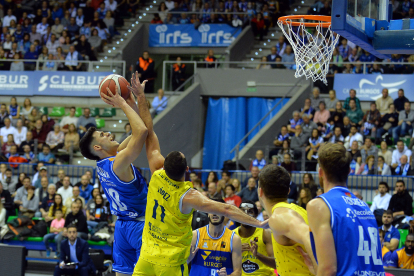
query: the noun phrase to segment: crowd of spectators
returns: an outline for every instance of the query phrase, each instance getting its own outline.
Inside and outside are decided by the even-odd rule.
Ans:
[[[69,113],[58,122],[44,114],[41,113],[38,108],[33,106],[30,99],[26,98],[21,106],[17,102],[15,97],[12,97],[9,105],[1,104],[0,109],[0,131],[1,159],[6,162],[21,163],[32,163],[43,162],[53,164],[57,162],[58,164],[67,161],[66,155],[71,149],[76,152],[79,148],[79,141],[89,127],[96,126],[95,118],[91,116],[90,108],[84,108],[81,116],[75,117],[76,107],[69,108]],[[62,159],[57,159],[56,154],[60,155]]]
[[[88,60],[96,60],[98,52],[102,51],[102,47],[116,34],[115,24],[122,24],[122,17],[130,11],[134,14],[139,1],[121,1],[107,0],[87,1],[22,1],[26,3],[19,1],[1,1],[0,12],[1,23],[0,46],[0,70],[20,71],[27,70],[36,70],[36,62],[22,62],[20,59],[45,61],[39,64],[38,70],[51,71],[59,70],[72,71],[87,70],[79,61]],[[3,59],[15,59],[12,63]]]

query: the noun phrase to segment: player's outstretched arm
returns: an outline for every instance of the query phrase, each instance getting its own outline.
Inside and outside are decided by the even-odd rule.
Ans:
[[[334,240],[331,228],[331,221],[330,223],[331,216],[330,211],[328,207],[322,199],[314,199],[308,203],[307,207],[308,219],[311,230],[314,238],[317,258],[318,262],[317,276],[327,276],[336,275],[337,271],[337,258]]]
[[[192,209],[200,210],[201,211],[226,217],[234,221],[236,221],[246,225],[248,225],[259,228],[268,228],[268,222],[266,221],[262,222],[246,214],[235,206],[229,204],[225,204],[211,200],[205,196],[195,189],[191,189],[185,196],[183,199],[182,209],[183,213],[190,213]]]
[[[241,239],[238,235],[234,235],[233,240],[232,262],[233,266],[233,272],[229,275],[232,276],[241,276],[242,274],[242,269],[241,271],[242,263],[242,246]]]
[[[310,257],[313,268],[316,272],[316,262],[314,257],[313,257],[311,244],[310,239],[309,227],[301,216],[296,212],[290,209],[286,208],[280,208],[273,213],[269,219],[269,225],[274,235],[284,236],[298,243],[303,245],[307,253]]]
[[[131,137],[128,143],[126,148],[118,153],[116,158],[114,162],[113,168],[116,174],[122,179],[123,174],[130,171],[130,165],[139,155],[141,151],[147,136],[148,132],[146,127],[144,123],[140,117],[126,102],[118,93],[118,87],[114,93],[107,89],[109,96],[102,94],[103,100],[107,103],[113,106],[121,108],[124,112],[130,122],[132,131]],[[126,175],[124,178],[128,178],[130,176]]]
[[[142,119],[148,130],[148,135],[145,143],[146,147],[146,152],[149,165],[152,174],[157,170],[161,169],[164,164],[164,158],[161,154],[160,146],[158,138],[153,129],[153,124],[152,117],[149,111],[146,98],[144,92],[145,85],[146,81],[141,84],[138,76],[138,72],[132,75],[131,84],[129,88],[132,94],[133,94],[137,97],[139,114]]]

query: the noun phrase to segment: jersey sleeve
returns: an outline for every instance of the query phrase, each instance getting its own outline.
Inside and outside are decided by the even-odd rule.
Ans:
[[[398,256],[397,251],[393,251],[395,252],[389,252],[386,254],[384,256],[384,261],[383,259],[384,266],[393,267],[398,267]],[[387,255],[388,254],[388,257]]]
[[[393,231],[393,233],[391,237],[391,239],[395,239],[400,240],[400,233],[396,228],[395,230],[397,231]]]

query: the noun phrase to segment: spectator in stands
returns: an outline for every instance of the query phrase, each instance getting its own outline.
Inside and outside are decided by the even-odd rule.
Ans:
[[[81,69],[82,63],[79,62],[80,59],[81,61],[81,55],[75,50],[75,46],[74,45],[70,45],[68,54],[66,55],[65,62],[65,66],[66,70],[73,71],[80,71]]]
[[[86,240],[88,239],[88,234],[87,221],[85,216],[80,208],[80,204],[73,202],[71,205],[71,211],[66,217],[65,222],[65,226],[64,230],[57,235],[55,239],[57,245],[57,249],[56,253],[58,258],[63,257],[68,253],[63,253],[63,248],[61,245],[65,244],[62,241],[64,237],[73,238],[73,236],[67,234],[72,233],[76,237]],[[71,225],[75,225],[75,226],[78,231],[73,233],[68,230],[75,229]],[[56,273],[56,269],[55,271],[55,275],[61,275]],[[75,254],[80,257],[80,254]],[[79,238],[77,242],[81,241]],[[87,273],[81,275],[88,275]],[[62,257],[60,255],[62,251]]]
[[[321,123],[324,127],[328,121],[328,120],[330,117],[331,116],[329,111],[326,109],[326,105],[324,101],[320,101],[318,111],[315,112],[315,115],[313,120],[316,124]]]
[[[344,136],[343,138],[341,127],[337,126],[334,128],[334,132],[333,134],[328,140],[328,142],[333,143],[335,143],[339,141],[344,142]]]
[[[80,191],[79,187],[75,186],[72,189],[72,196],[66,199],[65,202],[66,210],[67,208],[68,212],[71,210],[71,206],[74,201],[79,198],[82,202],[82,205],[85,205],[85,201],[83,197],[80,196]]]
[[[11,169],[6,169],[5,174],[5,178],[2,182],[4,186],[4,189],[11,191],[17,190],[16,189],[16,187],[18,180],[16,176],[13,176],[13,173]]]
[[[242,189],[246,187],[248,183],[249,179],[254,178],[256,182],[256,186],[258,185],[259,175],[259,173],[260,171],[258,167],[252,167],[250,171],[251,173],[251,175],[245,179],[243,183],[242,182],[242,187],[241,187]]]
[[[81,35],[85,35],[85,38],[88,39],[91,37],[91,22],[89,21],[85,21],[87,22],[84,22],[83,26],[80,27],[79,33],[80,37]]]
[[[346,111],[346,115],[350,120],[352,125],[359,126],[362,124],[364,115],[362,111],[362,110],[357,108],[356,102],[354,99],[350,99],[349,104],[350,108]]]
[[[290,145],[293,150],[294,150],[295,154],[296,157],[297,155],[297,153],[301,151],[301,148],[303,148],[306,146],[307,140],[308,137],[303,133],[302,129],[302,125],[298,125],[295,129],[295,132],[294,136],[291,137],[291,143]]]
[[[291,155],[287,153],[284,154],[284,159],[280,166],[284,168],[290,173],[292,173],[292,171],[296,171],[296,165],[295,163],[291,161]]]
[[[76,109],[75,107],[70,107],[69,114],[69,116],[64,116],[60,122],[60,126],[62,127],[62,131],[65,133],[69,132],[68,131],[68,128],[70,124],[72,124],[77,125],[78,119],[79,118],[75,117]]]
[[[363,145],[363,136],[359,133],[357,131],[357,127],[354,125],[353,124],[350,128],[350,131],[349,136],[346,137],[344,145],[346,149],[349,149],[353,141],[357,141],[358,143],[358,147]]]
[[[375,102],[370,103],[370,110],[367,111],[362,120],[361,133],[366,136],[371,134],[372,138],[373,137],[377,136],[375,135],[376,131],[380,124],[381,119],[381,115],[380,111],[376,108],[377,106]]]
[[[66,30],[67,28],[68,33],[71,38],[72,39],[77,38],[79,36],[79,32],[80,28],[76,23],[76,21],[75,17],[71,17],[70,19],[70,23],[67,27]]]
[[[267,61],[270,62],[276,62],[276,57],[278,57],[277,51],[276,47],[272,47],[271,50],[271,55],[270,53],[267,57]],[[271,64],[272,69],[273,68],[276,68],[276,64]]]
[[[281,164],[284,160],[284,156],[285,154],[289,154],[293,160],[294,156],[294,154],[293,150],[290,149],[290,144],[289,140],[284,140],[286,141],[283,141],[282,147],[278,152],[277,157],[278,161],[277,164]],[[271,151],[269,155],[273,158],[273,152]]]
[[[154,86],[155,74],[154,65],[155,65],[154,61],[151,57],[150,59],[149,53],[148,51],[144,51],[142,56],[139,59],[136,65],[136,71],[138,71],[138,75],[141,80],[146,80],[148,81],[145,86],[145,92],[152,93],[154,92]]]
[[[238,195],[239,196],[243,199],[241,200],[250,200],[254,202],[258,201],[257,187],[257,183],[255,179],[256,178],[250,177],[247,182],[247,186],[244,188],[242,190]]]
[[[52,34],[50,40],[47,41],[46,45],[49,54],[56,55],[57,49],[60,45],[59,41],[56,39],[56,35],[54,34]]]
[[[404,247],[394,251],[391,255],[387,261],[388,268],[389,267],[393,268],[408,269],[414,269],[414,264],[412,260],[413,259],[414,249],[414,234],[412,233],[411,233],[407,235]],[[410,9],[410,11],[414,11],[413,9]]]
[[[235,187],[231,184],[227,184],[225,187],[225,192],[226,196],[224,199],[224,200],[227,204],[234,205],[234,206],[239,207],[242,201],[242,200],[239,196],[235,194]]]
[[[376,218],[378,225],[380,226],[382,225],[383,215],[384,211],[388,210],[389,203],[391,198],[391,195],[387,192],[389,192],[389,187],[387,183],[383,181],[379,183],[378,188],[378,192],[379,192],[374,198],[371,205],[370,209],[374,214]],[[390,212],[391,218],[391,223],[392,221],[392,212]]]
[[[57,209],[56,208],[54,216],[57,217],[53,219],[51,223],[50,229],[50,233],[46,234],[43,238],[43,242],[45,243],[46,251],[46,257],[50,257],[50,253],[51,249],[49,245],[49,240],[54,240],[57,235],[61,232],[63,231],[65,222],[64,215],[63,211],[61,209]]]
[[[86,210],[87,222],[88,228],[92,229],[97,226],[100,222],[109,222],[110,218],[110,213],[109,208],[105,206],[103,198],[100,194],[99,194],[95,196],[94,200],[94,204],[90,204]]]
[[[414,123],[414,112],[411,108],[411,104],[407,101],[404,105],[404,111],[400,111],[398,121],[398,126],[396,127],[391,130],[394,141],[398,141],[399,137],[404,137],[405,135],[409,135],[413,128],[412,124]]]
[[[361,109],[361,106],[359,98],[356,97],[356,91],[355,89],[351,89],[349,93],[350,96],[346,98],[346,99],[343,106],[345,112],[351,108],[349,104],[351,99],[353,99],[355,101],[357,110],[358,109]]]
[[[300,188],[307,188],[310,190],[312,198],[316,197],[317,186],[314,181],[312,174],[308,173],[305,173],[303,176],[303,182],[301,186],[303,186]]]
[[[50,208],[55,201],[56,189],[56,188],[55,184],[52,183],[48,185],[47,192],[47,196],[43,198],[40,207],[40,211],[42,215],[46,222],[53,220],[53,218],[51,217],[49,217],[49,212]]]
[[[376,139],[378,144],[381,139],[382,135],[386,132],[388,132],[391,136],[392,132],[392,129],[396,128],[398,124],[398,120],[399,114],[396,112],[394,104],[390,104],[388,112],[384,115],[382,116],[378,129],[377,127],[376,135]]]
[[[264,157],[264,154],[262,150],[257,150],[255,155],[256,159],[252,160],[251,164],[250,162],[249,170],[251,170],[253,166],[256,167],[258,167],[260,171],[264,166],[266,166],[267,163]]]
[[[8,135],[11,134],[14,136],[12,137],[16,136],[16,132],[17,132],[16,128],[11,125],[11,119],[8,117],[7,117],[3,119],[4,125],[0,130],[0,141],[1,139],[2,143],[6,143],[8,140]]]
[[[29,98],[25,98],[23,105],[20,110],[20,115],[24,117],[25,118],[27,118],[29,114],[30,114],[34,107],[33,107],[30,99]]]
[[[395,109],[399,112],[404,110],[404,106],[406,102],[410,102],[409,101],[404,95],[404,91],[403,89],[399,89],[398,92],[398,96],[394,101]]]
[[[16,194],[14,198],[14,203],[17,205],[21,205],[22,203],[23,197],[27,196],[28,192],[27,191],[28,187],[31,186],[30,178],[29,177],[25,177],[23,180],[23,186],[17,189]]]
[[[412,206],[413,199],[412,198],[408,191],[406,190],[405,183],[403,180],[397,180],[396,185],[396,192],[392,197],[389,204],[388,210],[391,210],[393,213],[393,217],[400,216],[400,215],[407,216],[411,216],[413,215]]]
[[[332,116],[334,114],[332,113],[336,111],[336,106],[339,101],[336,97],[336,91],[334,90],[330,90],[329,93],[329,99],[325,99],[326,109],[330,112]]]
[[[33,43],[30,47],[30,48],[29,52],[26,52],[24,56],[24,59],[35,60],[37,60],[39,56],[37,50],[36,52],[36,47]],[[26,70],[32,71],[34,70],[36,65],[35,62],[25,62]]]
[[[42,70],[45,71],[56,71],[58,63],[53,61],[54,59],[54,58],[53,54],[49,54],[47,60],[43,65]]]
[[[43,161],[40,161],[42,162],[37,163],[43,165],[39,168],[39,172],[38,176],[35,181],[33,185],[36,188],[40,188],[41,186],[41,180],[42,178],[46,178],[46,186],[47,188],[47,184],[52,183],[54,183],[53,182],[52,178],[48,175],[47,167],[45,166]]]
[[[208,50],[208,54],[207,56],[204,60],[206,64],[206,68],[215,68],[216,66],[215,61],[216,63],[216,58],[214,56],[214,51],[210,49]]]
[[[94,53],[95,58],[101,50],[102,43],[102,39],[99,37],[98,32],[96,29],[93,29],[92,32],[92,36],[88,38],[88,42],[89,42],[91,46],[91,49]]]
[[[77,127],[79,130],[80,136],[82,137],[89,127],[96,127],[96,122],[94,117],[90,117],[90,108],[85,108],[82,117],[81,115],[77,121]]]
[[[207,197],[211,199],[222,199],[221,195],[217,192],[217,184],[213,182],[209,182],[207,186],[208,188],[207,193]]]
[[[385,164],[385,160],[383,156],[378,156],[378,174],[381,175],[391,175],[391,171],[390,167],[386,162]]]
[[[58,17],[56,17],[54,21],[55,23],[51,28],[51,32],[57,36],[55,37],[59,37],[61,36],[63,31],[65,27],[66,26],[61,23],[61,19]]]
[[[388,95],[388,89],[386,88],[385,87],[382,91],[382,97],[381,97],[376,100],[376,104],[381,114],[382,115],[383,115],[388,111],[389,107],[389,105],[393,103],[393,99]]]
[[[56,192],[62,196],[62,202],[65,203],[73,194],[72,189],[73,189],[70,183],[70,179],[69,176],[65,176],[63,177],[62,186]],[[66,210],[66,207],[65,208]]]
[[[126,123],[124,127],[125,133],[123,134],[118,142],[121,143],[129,136],[130,136],[132,132],[131,130],[131,126],[129,122],[127,123]]]
[[[293,52],[291,46],[287,45],[285,50],[283,54],[281,55],[282,59],[282,62],[284,62],[284,66],[287,66],[285,67],[291,69],[295,60],[295,57]]]
[[[74,151],[77,151],[79,148],[80,135],[79,134],[76,130],[76,128],[74,124],[70,124],[68,128],[68,132],[69,131],[65,136],[64,150],[69,151],[72,145]]]
[[[47,28],[49,25],[47,22],[47,18],[45,17],[43,17],[41,22],[38,24],[37,24],[36,28],[36,32],[42,35],[45,35],[47,32]]]
[[[320,103],[323,102],[325,103],[325,100],[320,97],[320,91],[318,87],[314,87],[312,91],[312,94],[310,98],[311,102],[311,106],[314,110],[318,110],[319,108]],[[326,108],[326,105],[325,106]]]
[[[66,175],[64,170],[63,169],[59,169],[58,172],[57,177],[58,175],[58,181],[55,183],[56,187],[57,190],[63,186],[63,180]]]
[[[40,187],[36,188],[35,192],[39,199],[41,203],[41,199],[42,199],[48,195],[48,188],[49,182],[47,177],[40,177],[39,182],[40,180]]]
[[[32,151],[30,145],[26,144],[23,147],[23,154],[20,156],[26,159],[28,163],[34,163],[36,161],[36,157]],[[30,135],[32,134],[29,131]]]
[[[285,41],[285,39],[283,35],[281,35],[278,40],[278,42],[275,47],[276,47],[277,51],[277,55],[281,56],[283,55],[287,45]]]
[[[271,67],[268,63],[267,65],[267,58],[268,57],[264,56],[261,58],[261,62],[257,65],[256,69],[271,69]]]
[[[241,191],[241,183],[239,179],[235,178],[233,179],[232,179],[231,183],[235,189],[235,192],[238,193]]]
[[[303,132],[304,133],[306,137],[310,137],[311,135],[312,130],[318,127],[315,122],[311,121],[309,115],[305,113],[305,114],[302,115],[303,123],[301,124]]]
[[[413,171],[411,166],[408,162],[408,158],[406,155],[402,155],[400,159],[400,162],[394,171],[394,175],[403,175],[401,176],[413,175]]]
[[[298,205],[306,210],[307,203],[311,200],[312,200],[312,198],[310,190],[307,188],[301,188],[299,195],[298,202],[297,206]]]
[[[313,129],[308,141],[308,146],[306,147],[307,157],[308,160],[317,159],[318,151],[320,147],[323,143],[324,141],[318,129]]]
[[[35,195],[34,191],[34,187],[29,185],[27,188],[27,195],[22,197],[22,203],[19,207],[19,215],[28,216],[26,217],[33,218],[37,214],[39,206],[39,199],[37,195]]]
[[[351,144],[351,146],[349,150],[350,156],[351,154],[351,159],[355,161],[359,164],[361,164],[362,160],[362,157],[361,152],[358,148],[358,141],[354,140]]]
[[[40,116],[42,117],[41,118],[43,125],[43,127],[47,133],[48,133],[53,130],[54,124],[55,126],[55,121],[47,116],[48,115],[44,114]]]
[[[61,210],[64,218],[66,215],[66,206],[63,205],[63,200],[62,196],[58,193],[56,193],[54,199],[54,200],[49,209],[49,211],[48,216],[52,218],[52,219],[56,218],[56,210]]]
[[[28,131],[26,135],[26,140],[22,142],[18,150],[20,152],[24,152],[24,148],[27,144],[30,147],[30,151],[33,151],[34,149],[34,144],[33,135],[31,131]]]
[[[397,148],[393,151],[392,156],[391,167],[395,169],[400,163],[400,160],[403,155],[404,155],[411,159],[412,154],[411,150],[410,150],[405,146],[403,141],[401,140],[397,140]]]
[[[281,147],[283,143],[284,140],[289,140],[290,138],[290,137],[287,126],[283,126],[281,127],[281,131],[278,135],[273,142],[273,144],[277,147]]]
[[[60,129],[60,125],[56,124],[54,126],[54,131],[50,131],[47,136],[46,141],[46,146],[47,144],[50,148],[52,152],[58,152],[56,151],[64,146],[64,134]]]
[[[0,180],[0,228],[4,226],[7,219],[12,213],[14,211],[13,206],[13,202],[10,191],[4,189],[3,186],[2,182]],[[4,216],[4,223],[2,223],[2,219]]]
[[[10,70],[11,71],[24,71],[24,65],[22,61],[20,61],[20,56],[17,52],[15,55],[14,53],[14,59],[15,61],[11,63]]]
[[[303,119],[300,116],[300,115],[299,111],[294,111],[292,115],[293,118],[289,120],[289,123],[291,124],[287,125],[287,126],[289,133],[295,133],[295,130],[296,126],[301,125],[303,123]]]
[[[76,184],[75,186],[79,187],[80,191],[80,196],[86,200],[86,201],[90,199],[92,195],[93,186],[91,185],[90,185],[88,176],[84,175],[81,177],[81,181]]]
[[[367,137],[365,138],[365,142],[361,149],[361,154],[362,160],[365,160],[368,156],[372,155],[373,156],[377,156],[378,154],[378,149],[372,142],[371,138]]]
[[[14,135],[14,139],[17,146],[20,146],[26,139],[27,131],[27,127],[23,126],[23,121],[22,119],[18,119],[16,122],[16,131]]]
[[[41,34],[37,32],[37,27],[34,23],[31,28],[30,38],[30,42],[33,44],[36,40],[41,41]]]
[[[32,131],[36,124],[36,121],[40,119],[41,118],[41,114],[39,112],[36,108],[33,108],[31,112],[28,116],[26,121],[26,125],[28,126],[30,131]]]
[[[185,82],[186,78],[185,72],[186,68],[185,64],[181,63],[181,57],[177,57],[176,61],[178,62],[173,65],[172,81],[174,82],[172,84],[174,92],[176,90]],[[185,90],[184,89],[183,86],[180,90],[181,91]]]
[[[0,105],[0,126],[2,129],[5,125],[4,120],[7,118],[11,119],[10,118],[10,116],[8,112],[5,104],[4,103]],[[1,132],[0,135],[1,137]],[[1,138],[0,140],[1,142]]]
[[[53,153],[51,153],[50,145],[44,144],[42,148],[42,152],[39,153],[37,159],[38,157],[38,160],[43,162],[46,164],[52,164],[54,163],[56,159]]]
[[[300,114],[303,120],[303,117],[305,114],[308,115],[309,119],[312,120],[314,116],[316,110],[311,106],[311,100],[312,99],[309,98],[305,99],[304,106],[301,110]]]
[[[10,26],[10,21],[13,20],[16,22],[17,22],[16,16],[13,15],[13,13],[12,9],[8,9],[7,11],[7,15],[5,16],[4,17],[2,21],[3,25],[3,26],[8,27]]]
[[[164,91],[163,89],[159,89],[158,92],[158,96],[153,98],[152,105],[157,115],[159,114],[166,109],[168,102],[168,98],[164,95]]]
[[[263,37],[266,31],[266,27],[264,18],[262,13],[258,13],[256,17],[254,17],[251,21],[251,27],[255,38],[259,37],[259,40],[263,40]]]
[[[367,159],[360,158],[366,163],[362,163],[359,168],[356,172],[355,174],[358,175],[374,175],[375,173],[375,158],[372,154],[365,158]]]
[[[2,147],[1,148],[3,155],[5,155],[7,158],[7,154],[10,152],[10,148],[13,146],[16,146],[16,143],[15,145],[13,134],[8,134],[6,143],[3,143]]]
[[[382,217],[382,221],[383,225],[379,228],[381,229],[385,232],[383,245],[391,251],[393,251],[397,249],[399,244],[400,236],[399,230],[392,226],[393,218],[393,212],[390,210],[384,209],[387,211],[384,211]]]

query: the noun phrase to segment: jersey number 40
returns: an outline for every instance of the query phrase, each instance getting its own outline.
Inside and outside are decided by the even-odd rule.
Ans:
[[[359,230],[359,242],[357,255],[364,258],[366,266],[370,264],[370,257],[372,257],[373,263],[375,265],[383,265],[381,257],[377,255],[378,243],[377,245],[378,237],[378,229],[374,227],[368,227],[369,236],[369,240],[367,241],[365,240],[364,235],[364,230],[362,226],[358,226]]]

